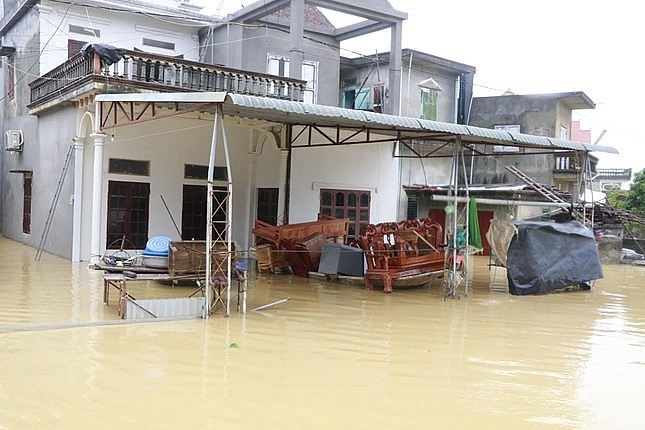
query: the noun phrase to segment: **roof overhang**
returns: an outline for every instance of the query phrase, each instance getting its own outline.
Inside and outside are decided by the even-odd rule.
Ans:
[[[572,151],[618,153],[614,147],[477,127],[362,111],[330,106],[316,105],[264,97],[218,92],[197,92],[193,93],[141,93],[96,95],[95,102],[102,104],[100,126],[102,130],[161,117],[158,113],[165,109],[165,116],[176,115],[198,111],[214,112],[218,104],[225,116],[249,119],[257,126],[285,125],[294,127],[294,134],[309,134],[309,139],[293,140],[292,146],[310,146],[386,142],[402,142],[423,157],[449,156],[453,153],[452,146],[456,143],[473,148],[477,145],[517,147],[548,152]],[[313,143],[311,135],[319,136]]]

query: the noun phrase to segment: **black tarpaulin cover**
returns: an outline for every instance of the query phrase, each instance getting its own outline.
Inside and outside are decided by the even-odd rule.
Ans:
[[[123,57],[125,50],[120,48],[117,48],[111,45],[102,43],[87,43],[81,48],[80,52],[86,56],[91,56],[95,53],[99,55],[101,62],[101,66],[105,67],[117,62]]]
[[[518,231],[511,241],[507,255],[507,270],[510,293],[516,295],[543,293],[568,286],[580,284],[603,277],[600,260],[593,231],[577,221],[573,220],[564,223],[548,222],[515,222]]]

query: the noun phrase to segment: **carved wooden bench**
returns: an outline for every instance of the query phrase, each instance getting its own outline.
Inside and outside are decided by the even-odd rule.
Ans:
[[[425,273],[442,271],[444,267],[444,248],[443,227],[438,223],[428,218],[413,220],[408,220],[397,223],[393,222],[377,224],[370,224],[363,229],[357,241],[359,246],[365,253],[367,268],[364,278],[367,290],[373,288],[373,279],[383,282],[384,292],[388,293],[392,292],[392,283],[393,279],[399,279]]]

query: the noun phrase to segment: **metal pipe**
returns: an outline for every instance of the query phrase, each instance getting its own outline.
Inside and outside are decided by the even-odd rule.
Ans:
[[[476,196],[477,203],[481,204],[496,205],[516,205],[529,206],[552,207],[568,207],[569,203],[540,202],[536,201],[528,201],[516,200],[500,199],[478,198]],[[433,195],[430,200],[441,201],[454,201],[460,203],[465,203],[468,201],[468,197],[455,196]]]
[[[254,311],[258,311],[262,310],[290,301],[290,297],[286,297],[288,298],[283,299],[267,304],[260,306],[251,310],[252,312]]]

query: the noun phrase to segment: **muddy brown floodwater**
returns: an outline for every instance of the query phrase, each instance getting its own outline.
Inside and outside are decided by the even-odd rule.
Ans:
[[[175,429],[180,428],[285,429],[642,429],[645,422],[645,267],[625,265],[604,266],[604,278],[595,282],[591,290],[517,297],[488,286],[494,271],[489,271],[486,257],[474,258],[474,286],[466,298],[443,300],[439,280],[424,288],[396,290],[390,295],[353,286],[283,275],[261,275],[249,284],[248,309],[290,297],[290,301],[259,312],[238,313],[233,305],[231,315],[179,321],[123,322],[118,319],[116,303],[104,306],[101,272],[46,254],[36,263],[34,249],[0,237],[0,429]],[[133,296],[181,296],[192,288],[140,282],[128,287]]]

